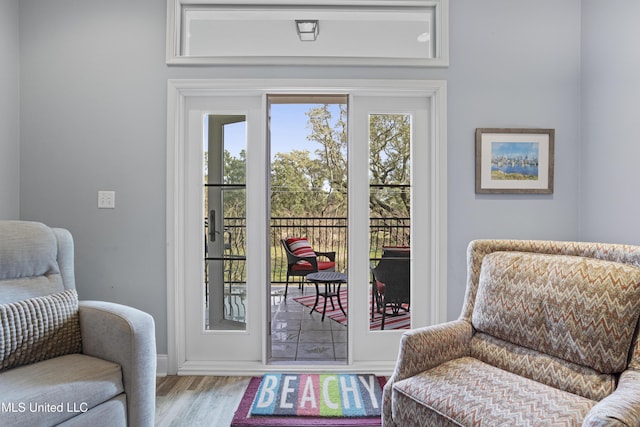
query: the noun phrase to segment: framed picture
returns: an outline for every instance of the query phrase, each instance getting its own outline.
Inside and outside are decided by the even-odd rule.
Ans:
[[[554,160],[554,129],[519,129],[477,128],[476,133],[476,193],[529,194],[553,194]]]

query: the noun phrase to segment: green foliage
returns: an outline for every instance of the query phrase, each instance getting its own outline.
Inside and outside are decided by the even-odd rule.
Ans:
[[[244,185],[246,182],[246,150],[242,149],[239,154],[239,158],[235,158],[226,150],[224,150],[224,184],[231,184]],[[224,196],[224,217],[242,218],[246,217],[246,192],[243,187],[225,189]]]
[[[346,216],[347,208],[347,115],[346,104],[339,104],[339,116],[332,126],[332,115],[327,104],[312,108],[306,113],[309,119],[308,126],[311,131],[307,139],[318,143],[320,147],[314,152],[317,156],[317,161],[324,172],[325,188],[327,195],[326,205],[319,216],[327,216],[342,217]]]
[[[377,114],[370,116],[370,183],[374,185],[370,193],[370,205],[372,216],[383,217],[387,216],[410,217],[410,194],[408,185],[410,184],[410,156],[411,124],[409,115],[391,114]]]
[[[311,159],[310,154],[307,150],[294,150],[288,153],[277,153],[272,163],[271,174],[271,202],[272,216],[313,216],[324,208],[328,199],[324,186],[326,178],[324,171],[320,163]]]
[[[271,217],[347,217],[347,105],[340,103],[338,117],[333,117],[328,104],[313,107],[307,112],[309,133],[307,139],[318,144],[313,153],[307,150],[293,150],[276,154],[271,164]],[[370,204],[372,217],[408,217],[410,212],[410,147],[411,129],[410,116],[399,114],[377,114],[370,117],[370,182],[372,186]],[[245,183],[246,152],[242,151],[239,158],[233,157],[225,150],[225,184]],[[245,197],[244,191],[231,192],[227,191],[225,195],[225,216],[244,216],[244,205],[239,199]]]
[[[226,148],[224,151],[224,184],[246,184],[246,150],[241,150],[238,158],[233,157]]]

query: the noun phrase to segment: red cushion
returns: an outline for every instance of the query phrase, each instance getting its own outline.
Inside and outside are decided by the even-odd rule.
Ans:
[[[310,263],[306,261],[300,261],[296,264],[292,265],[291,269],[295,271],[312,271],[312,267]],[[318,270],[321,271],[333,268],[335,267],[335,262],[329,261],[318,261]]]

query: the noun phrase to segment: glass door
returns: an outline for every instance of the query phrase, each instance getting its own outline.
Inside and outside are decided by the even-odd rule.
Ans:
[[[179,335],[184,337],[184,350],[181,371],[191,373],[232,361],[237,365],[262,363],[262,339],[263,324],[260,300],[265,286],[263,245],[260,238],[263,226],[259,218],[264,218],[264,149],[263,97],[259,95],[247,96],[214,96],[189,99],[185,106],[188,116],[186,126],[185,171],[184,215],[188,220],[184,229],[184,306],[185,328]]]
[[[429,311],[429,297],[431,290],[427,280],[418,281],[424,286],[417,286],[416,278],[429,275],[428,263],[416,263],[417,255],[427,253],[429,249],[429,228],[424,220],[418,222],[416,218],[428,218],[427,205],[420,201],[430,186],[428,151],[429,99],[425,96],[355,96],[352,101],[353,123],[353,138],[350,148],[354,160],[350,168],[350,215],[363,220],[351,222],[351,239],[355,242],[350,253],[350,280],[360,285],[352,289],[352,344],[354,360],[372,362],[396,359],[400,335],[410,328],[425,325],[425,313]],[[415,270],[417,264],[426,268],[417,275]]]

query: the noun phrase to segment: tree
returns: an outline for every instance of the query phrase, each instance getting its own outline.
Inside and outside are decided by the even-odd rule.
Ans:
[[[338,117],[334,117],[328,104],[311,107],[307,113],[309,133],[307,139],[316,143],[318,148],[312,153],[307,150],[295,150],[275,154],[271,167],[271,216],[276,217],[280,216],[305,217],[345,217],[347,212],[347,104],[338,104]],[[369,140],[370,156],[370,205],[372,217],[410,217],[410,179],[411,131],[410,114],[372,114],[370,118],[370,136]],[[243,149],[238,159],[225,152],[225,183],[245,183],[246,153]],[[244,215],[244,204],[233,202],[241,193],[225,192],[225,205],[230,202],[230,210],[225,216]]]
[[[224,167],[223,184],[233,184],[244,185],[246,181],[246,150],[241,150],[238,157],[234,157],[229,151],[225,149],[223,155]],[[245,191],[240,187],[224,192],[224,218],[244,218],[246,214]],[[205,182],[209,183],[208,151],[204,151],[204,176]],[[208,216],[208,206],[209,187],[204,187],[204,195],[205,217]]]
[[[389,216],[400,217],[410,217],[410,211],[410,148],[411,131],[410,116],[406,114],[376,114],[370,116],[370,182],[372,186],[370,194],[370,207],[373,215],[381,217]]]
[[[321,214],[332,216],[346,216],[347,208],[347,104],[339,104],[339,115],[333,125],[333,118],[328,103],[318,107],[313,107],[306,113],[309,119],[308,124],[310,131],[307,140],[317,142],[320,146],[315,152],[324,173],[327,202]]]
[[[287,153],[277,153],[272,163],[271,172],[271,212],[273,217],[300,216],[312,217],[317,216],[323,209],[327,202],[327,195],[324,188],[325,176],[322,166],[317,160],[311,159],[309,151],[305,150],[294,150]]]
[[[241,186],[246,183],[246,150],[241,150],[238,158],[231,155],[229,151],[224,149],[224,184],[236,184]],[[230,187],[224,193],[224,217],[244,218],[246,215],[246,192],[244,188],[240,187],[234,188]]]

